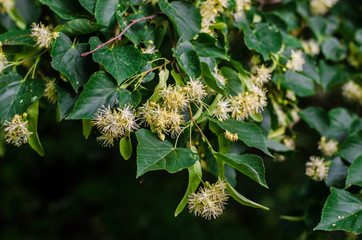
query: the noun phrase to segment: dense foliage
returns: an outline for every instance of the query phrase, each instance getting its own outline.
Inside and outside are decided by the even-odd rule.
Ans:
[[[119,159],[136,159],[138,169],[133,174],[138,178],[151,171],[162,170],[172,173],[188,170],[188,187],[174,213],[176,217],[187,207],[192,214],[208,219],[215,219],[223,213],[232,199],[246,206],[269,210],[268,203],[259,204],[257,199],[250,200],[247,196],[252,194],[238,190],[237,171],[263,187],[268,188],[268,179],[277,178],[272,173],[265,177],[264,159],[278,165],[296,158],[302,159],[308,187],[303,190],[306,197],[304,216],[284,215],[283,219],[290,221],[305,221],[307,232],[300,235],[301,240],[312,234],[311,229],[328,231],[341,230],[352,233],[350,239],[362,232],[362,119],[359,114],[362,103],[362,27],[360,13],[361,7],[356,1],[314,0],[255,1],[241,0],[169,1],[165,0],[0,0],[1,11],[0,20],[0,110],[1,126],[0,155],[7,159],[7,143],[17,147],[27,144],[40,156],[50,154],[38,132],[38,123],[52,115],[57,118],[56,125],[66,121],[81,121],[84,138],[96,138],[102,147],[119,148]],[[313,193],[313,185],[330,192],[327,199]],[[288,171],[299,171],[290,165]],[[318,209],[318,203],[324,205],[323,210]],[[319,221],[313,221],[316,213]]]

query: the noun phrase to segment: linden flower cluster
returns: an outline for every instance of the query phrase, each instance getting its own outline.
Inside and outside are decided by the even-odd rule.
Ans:
[[[230,132],[226,130],[225,134],[225,138],[228,139],[233,142],[238,140],[238,135],[237,133],[233,134]]]
[[[320,53],[320,48],[317,41],[313,40],[309,40],[307,41],[303,40],[302,43],[303,48],[306,53],[312,56],[317,55]]]
[[[28,139],[32,133],[28,129],[28,121],[24,119],[28,116],[24,112],[23,117],[17,114],[16,114],[10,122],[6,120],[4,124],[5,128],[4,131],[6,132],[4,136],[6,140],[7,143],[12,144],[13,144],[18,147],[28,142]]]
[[[45,47],[45,48],[49,48],[52,40],[57,38],[59,36],[59,32],[52,32],[49,28],[48,26],[44,26],[41,22],[38,24],[34,23],[32,24],[31,35],[29,35],[33,37],[36,39],[37,43],[36,43],[40,48]]]
[[[214,77],[218,80],[221,85],[225,86],[226,82],[227,84],[227,79],[223,76],[220,70],[215,66],[213,73],[212,73]]]
[[[331,139],[332,140],[327,141],[325,137],[322,137],[320,141],[318,143],[318,149],[322,152],[324,156],[329,157],[333,156],[334,153],[338,151],[338,142]]]
[[[236,12],[234,16],[237,21],[241,20],[244,16],[244,11],[246,10],[250,10],[251,0],[236,0]]]
[[[253,82],[256,86],[261,87],[271,79],[271,75],[272,71],[271,69],[264,66],[264,64],[260,65],[261,66],[256,67],[254,71],[256,72],[256,74],[252,74],[251,77]]]
[[[195,216],[201,216],[206,219],[210,220],[212,218],[216,219],[220,215],[222,214],[228,199],[228,194],[225,192],[226,188],[226,184],[224,180],[219,179],[216,183],[211,185],[207,181],[204,188],[200,188],[197,193],[193,193],[189,195],[188,204],[189,210],[194,213]]]
[[[114,143],[114,138],[118,139],[123,137],[127,132],[132,132],[138,128],[135,115],[130,106],[126,106],[123,108],[117,108],[112,110],[109,105],[108,107],[102,106],[103,107],[97,110],[96,116],[92,120],[93,124],[97,127],[102,134],[102,135],[96,139],[104,146],[108,147],[112,147]]]
[[[311,12],[314,14],[319,15],[324,15],[326,12],[327,14],[328,9],[334,6],[338,1],[339,0],[311,0],[310,3]]]
[[[325,162],[323,161],[324,159],[319,157],[313,156],[311,156],[309,161],[306,164],[306,175],[310,177],[314,180],[317,181],[321,181],[327,178],[329,168]]]
[[[287,63],[286,67],[291,70],[294,71],[302,71],[303,69],[303,65],[305,62],[304,55],[303,57],[303,52],[302,50],[298,50],[296,51],[292,50],[291,53],[291,59],[287,61]]]
[[[351,80],[343,86],[342,91],[342,95],[348,99],[358,102],[361,106],[362,104],[362,87],[354,82],[354,81]]]
[[[242,93],[240,93],[236,96],[227,99],[223,99],[219,101],[215,110],[214,114],[220,121],[228,119],[230,117],[237,120],[243,120],[247,118],[251,114],[260,113],[267,104],[266,97],[266,90],[258,87],[254,85],[250,91]]]
[[[145,122],[155,128],[157,132],[160,139],[163,140],[165,139],[165,135],[163,133],[169,134],[170,132],[172,138],[176,137],[181,130],[181,125],[184,124],[184,116],[180,113],[188,106],[189,102],[193,101],[201,103],[203,98],[206,96],[205,86],[203,84],[200,80],[190,80],[183,88],[176,86],[168,86],[160,92],[162,98],[162,102],[160,103],[149,101],[146,102],[143,106],[139,108],[139,114]]]
[[[10,12],[11,10],[15,5],[15,1],[13,0],[0,0],[0,8],[1,12]]]
[[[218,13],[222,13],[224,9],[227,5],[228,0],[206,0],[201,4],[200,9],[200,13],[202,18],[201,27],[201,32],[212,34],[212,32],[209,27],[214,24],[216,20],[215,19],[218,14]]]
[[[59,98],[59,95],[56,89],[55,88],[55,79],[53,80],[49,80],[46,82],[46,86],[44,91],[44,95],[48,100],[49,102],[53,104],[56,103]]]

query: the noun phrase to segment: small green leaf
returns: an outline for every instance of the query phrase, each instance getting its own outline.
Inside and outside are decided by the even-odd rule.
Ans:
[[[262,122],[263,118],[261,113],[251,113],[250,116],[255,122]]]
[[[272,139],[268,139],[270,138],[266,139],[266,145],[268,149],[271,149],[278,152],[284,152],[293,151],[292,149],[288,147],[283,144],[276,141]]]
[[[246,145],[250,147],[254,147],[262,151],[266,154],[272,157],[274,156],[267,150],[266,145],[266,140],[259,127],[252,123],[234,120],[235,119],[229,119],[225,121],[219,121],[209,116],[207,116],[207,118],[217,124],[222,128],[234,134],[237,133],[238,135],[239,140],[243,141]]]
[[[137,178],[147,172],[157,170],[165,170],[170,173],[174,173],[179,171],[185,168],[192,166],[199,158],[197,154],[186,148],[174,148],[171,143],[166,140],[164,141],[159,140],[153,133],[145,129],[141,129],[136,132],[137,139],[139,144],[137,147]]]
[[[315,94],[314,88],[314,84],[313,80],[297,72],[290,71],[288,70],[282,79],[282,85],[288,89],[294,91],[297,96],[303,97],[310,96]]]
[[[200,13],[196,7],[192,3],[180,1],[174,1],[168,4],[167,0],[158,0],[158,4],[162,12],[166,14],[169,18],[175,27],[180,36],[183,41],[187,41],[192,39],[199,32],[201,28],[201,17]]]
[[[128,160],[132,155],[132,151],[133,151],[132,147],[131,138],[128,136],[124,136],[120,141],[120,146],[119,144],[120,149],[120,153],[122,157],[126,160]]]
[[[187,204],[189,194],[190,194],[196,191],[201,181],[202,175],[202,171],[200,161],[196,161],[194,165],[188,168],[189,177],[188,186],[186,191],[182,199],[176,209],[174,215],[176,217],[181,213]]]
[[[118,105],[120,93],[117,89],[117,85],[114,79],[110,75],[102,71],[100,71],[93,74],[85,86],[83,91],[77,101],[73,110],[66,119],[89,119],[93,118],[98,109],[104,106],[111,106]]]
[[[235,200],[243,205],[252,207],[256,208],[260,208],[265,210],[269,210],[270,209],[264,206],[254,202],[248,199],[235,190],[227,181],[227,191],[230,195],[230,196],[234,198],[234,200]]]
[[[98,24],[102,25],[107,26],[111,25],[115,20],[116,19],[115,15],[119,2],[119,0],[97,0],[95,8],[95,14],[94,14]]]
[[[335,186],[343,188],[347,174],[348,166],[344,163],[340,157],[334,157],[331,161],[328,172],[328,176],[325,182],[328,187]]]
[[[362,187],[362,155],[360,155],[349,167],[347,176],[346,183],[347,186],[352,185],[356,185]]]
[[[329,127],[329,119],[327,114],[324,110],[323,108],[317,107],[309,107],[305,109],[300,113],[301,118],[312,128],[318,131],[322,136],[326,136],[328,135]]]
[[[328,114],[328,115],[330,122],[330,126],[328,136],[330,138],[336,139],[336,140],[340,141],[347,137],[349,128],[354,120],[358,117],[354,114],[348,113],[350,112],[346,109],[342,108],[336,108],[331,110]]]
[[[69,84],[66,83],[62,81],[58,81],[56,85],[56,89],[59,94],[58,106],[59,110],[59,116],[60,120],[64,119],[73,109],[77,100],[79,96],[80,95],[76,94]]]
[[[216,57],[224,59],[227,59],[226,55],[226,51],[225,48],[223,48],[216,46],[216,39],[211,36],[208,34],[204,33],[200,33],[197,39],[196,40],[192,40],[191,43],[193,44],[196,51],[200,57]]]
[[[250,154],[236,155],[238,154],[224,154],[216,153],[214,154],[216,158],[221,160],[232,167],[249,177],[261,185],[267,188],[268,188],[267,184],[265,180],[265,170],[262,158],[256,155]]]
[[[0,114],[1,122],[4,122],[6,120],[12,119],[15,114],[22,114],[27,111],[28,107],[42,97],[45,87],[43,81],[36,79],[29,79],[23,82],[23,78],[15,72],[9,72],[8,74],[0,76],[0,98],[1,102],[0,107]]]
[[[357,133],[353,135],[348,136],[343,142],[338,153],[338,154],[349,162],[352,163],[361,155],[362,155],[362,130]]]
[[[325,62],[326,61],[321,60],[320,63],[320,80],[324,90],[326,91],[333,85],[337,83],[339,83],[346,82],[348,78],[346,78],[345,74],[338,66],[334,65],[330,65]]]
[[[141,21],[131,26],[125,33],[125,35],[133,44],[138,45],[145,34],[147,29],[146,21]],[[123,15],[117,14],[117,20],[121,28],[124,29],[131,23],[131,20],[136,20],[144,17],[146,17],[141,14],[134,14],[130,16],[125,19],[124,20]]]
[[[344,190],[342,190],[332,187],[330,196],[327,199],[322,211],[321,221],[313,230],[319,230],[332,231],[341,230],[351,232],[355,234],[359,234],[362,233],[362,201],[356,196]]]
[[[38,109],[39,101],[37,101],[31,105],[28,109],[27,113],[28,127],[29,131],[32,132],[28,140],[28,142],[31,148],[37,152],[40,156],[44,156],[45,154],[42,145],[38,136],[37,130],[38,114]]]
[[[89,139],[88,138],[91,132],[92,128],[93,124],[92,126],[92,121],[88,119],[82,119],[82,123],[83,135],[85,138],[85,139]]]
[[[326,59],[334,61],[339,61],[345,58],[346,57],[347,49],[345,46],[341,46],[341,44],[338,40],[338,39],[334,37],[330,37],[325,41],[323,42],[322,47],[322,51]]]
[[[124,107],[125,105],[129,105],[133,107],[134,108],[141,102],[142,98],[140,93],[138,90],[131,92],[125,89],[120,89],[119,91],[120,95],[119,100],[119,105],[120,107]]]
[[[76,20],[69,21],[64,24],[61,28],[61,32],[62,32],[69,36],[74,36],[87,34],[95,32],[105,28],[105,26],[98,24],[86,19],[74,19]]]
[[[149,43],[147,42],[152,41],[156,48],[159,48],[162,42],[166,32],[166,27],[163,25],[155,24],[151,22],[148,26],[146,30],[146,32],[143,37],[143,39],[146,45],[148,46]]]
[[[90,57],[81,57],[80,55],[85,52],[89,50],[88,44],[78,44],[74,45],[68,36],[61,32],[60,35],[56,40],[53,47],[51,55],[53,59],[52,64],[53,68],[57,70],[66,75],[73,87],[76,92],[78,92],[79,87],[83,86],[87,81],[92,73],[92,63]]]
[[[38,0],[42,3],[50,7],[50,9],[60,16],[61,18],[69,20],[78,18],[87,15],[87,13],[84,9],[79,3],[78,1],[72,0]]]
[[[0,42],[4,45],[17,45],[34,46],[36,42],[34,41],[30,35],[31,31],[29,30],[11,30],[13,31],[9,31],[0,35]]]
[[[93,53],[93,58],[95,62],[102,64],[109,73],[117,79],[118,84],[120,84],[125,80],[135,74],[136,74],[142,63],[142,58],[141,54],[138,49],[132,46],[118,46],[111,49],[105,46],[98,50]],[[95,48],[102,42],[96,37],[92,37],[89,42],[93,50]]]

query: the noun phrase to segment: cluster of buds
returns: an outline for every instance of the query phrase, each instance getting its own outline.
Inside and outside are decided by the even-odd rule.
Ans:
[[[13,0],[0,0],[0,11],[3,13],[9,13],[15,6],[15,1]]]
[[[314,180],[317,181],[321,181],[326,179],[328,175],[329,166],[328,165],[325,161],[324,163],[324,159],[319,157],[313,156],[311,156],[309,161],[306,164],[306,175],[310,177]]]
[[[322,152],[324,156],[328,157],[332,157],[334,154],[334,153],[338,151],[338,142],[331,139],[328,142],[325,137],[322,137],[320,141],[318,143],[318,149]]]
[[[59,94],[56,89],[55,86],[56,86],[55,81],[55,79],[51,80],[47,80],[46,82],[46,86],[44,92],[44,97],[46,97],[47,98],[49,102],[53,104],[57,102],[59,98]]]
[[[44,26],[41,22],[38,24],[34,23],[32,24],[31,35],[29,35],[35,38],[37,43],[36,43],[40,48],[45,47],[45,48],[49,48],[53,39],[55,39],[59,36],[59,32],[52,32],[48,26]]]
[[[330,8],[334,6],[338,1],[339,0],[311,0],[310,3],[311,12],[316,15],[322,15],[326,14],[329,9]]]
[[[222,214],[228,199],[228,194],[225,192],[226,188],[226,184],[224,180],[219,179],[216,183],[211,185],[206,181],[204,188],[200,188],[197,193],[193,193],[189,195],[188,204],[189,210],[196,216],[201,216],[206,219],[210,220],[212,218],[216,219],[220,215]]]
[[[228,131],[225,131],[225,138],[228,139],[233,142],[238,140],[238,134],[236,133],[234,134]]]
[[[362,104],[362,87],[354,82],[354,81],[351,80],[343,86],[342,91],[342,95],[348,99],[358,102],[361,106]]]
[[[291,59],[287,61],[286,67],[291,70],[294,71],[301,71],[303,70],[303,66],[305,62],[304,55],[303,57],[303,52],[302,50],[298,50],[296,51],[292,50],[291,53]]]
[[[21,116],[17,114],[14,116],[10,122],[6,120],[4,124],[5,128],[4,130],[5,132],[5,138],[7,143],[12,144],[18,147],[22,145],[23,144],[27,143],[29,138],[32,133],[28,129],[28,121],[26,120],[27,114],[25,113]]]
[[[160,139],[162,140],[166,139],[164,133],[168,134],[170,133],[173,138],[179,134],[181,130],[181,125],[184,124],[184,117],[181,112],[187,107],[190,102],[197,102],[201,103],[203,99],[207,94],[205,90],[205,86],[203,84],[200,80],[191,80],[184,87],[174,86],[168,86],[159,92],[162,100],[160,103],[156,102],[148,101],[141,107],[139,109],[139,114],[144,121],[145,122],[156,130]]]
[[[210,30],[210,26],[214,24],[217,20],[215,19],[218,15],[218,14],[223,12],[224,8],[227,7],[227,1],[229,0],[206,0],[201,4],[200,9],[200,13],[202,18],[201,27],[201,32],[207,33],[211,34],[213,32]]]
[[[108,107],[102,106],[103,107],[97,110],[96,116],[92,119],[93,124],[97,127],[102,134],[102,135],[96,139],[104,146],[110,147],[113,146],[114,138],[118,139],[123,137],[127,133],[132,132],[139,128],[136,122],[136,118],[134,113],[130,106],[126,106],[123,108],[117,108],[112,110],[109,105]]]

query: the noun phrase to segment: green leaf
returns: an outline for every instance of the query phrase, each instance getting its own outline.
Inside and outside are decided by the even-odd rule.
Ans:
[[[80,4],[89,12],[93,14],[94,14],[94,12],[97,0],[79,0]]]
[[[25,81],[21,81],[24,79],[21,76],[14,72],[10,72],[6,75],[1,75],[0,78],[0,116],[2,124],[6,120],[12,119],[15,114],[19,114],[20,115],[27,111],[28,107],[42,97],[45,87],[43,81],[36,79],[29,79]]]
[[[136,74],[142,63],[142,58],[141,54],[138,49],[132,46],[118,46],[111,49],[105,46],[98,50],[93,53],[93,58],[95,62],[102,64],[109,73],[117,79],[118,84],[120,84],[125,80],[130,77]],[[93,50],[95,48],[102,42],[96,37],[92,37],[89,42]]]
[[[83,86],[87,81],[92,73],[92,63],[89,57],[81,57],[80,55],[85,52],[89,50],[88,44],[78,44],[74,45],[67,35],[60,33],[60,36],[56,40],[53,47],[51,55],[53,59],[52,64],[53,68],[57,70],[66,75],[73,87],[76,92],[78,92],[79,87]]]
[[[359,28],[355,33],[355,38],[356,42],[362,45],[362,28]]]
[[[354,134],[360,131],[361,129],[362,131],[362,119],[360,118],[358,118],[354,120],[351,124],[349,128],[348,133],[350,135]]]
[[[141,21],[131,26],[124,34],[133,44],[138,45],[145,34],[147,29],[146,21]],[[118,13],[116,16],[117,16],[117,20],[121,28],[124,29],[131,23],[131,20],[136,20],[146,16],[139,14],[134,14],[130,16],[125,19],[123,18],[123,14]]]
[[[319,230],[332,231],[341,230],[351,232],[355,234],[359,234],[362,233],[362,201],[357,197],[349,192],[332,187],[331,189],[331,193],[326,202],[323,208],[322,213],[321,220],[319,224],[313,230]]]
[[[150,40],[152,41],[156,48],[159,48],[162,42],[166,32],[166,27],[163,25],[155,24],[151,22],[146,29],[146,31],[143,37],[143,39],[146,45],[147,45]]]
[[[282,85],[286,88],[291,90],[294,91],[297,96],[302,97],[310,96],[315,94],[314,88],[314,84],[313,80],[297,72],[290,71],[288,70],[282,79]]]
[[[222,129],[215,123],[211,121],[209,121],[209,128],[217,137],[218,138],[219,150],[220,153],[228,153],[230,150],[231,144],[230,140],[225,138],[225,131]]]
[[[328,135],[329,127],[329,119],[327,113],[322,108],[318,107],[309,107],[305,109],[300,113],[301,118],[312,128],[318,131],[321,135],[322,136],[326,136]]]
[[[89,139],[88,138],[91,132],[93,125],[92,126],[92,121],[88,119],[82,119],[82,123],[83,135],[85,138],[85,139]]]
[[[339,61],[345,58],[346,57],[347,49],[346,47],[342,46],[341,45],[337,38],[333,37],[331,37],[324,41],[321,48],[323,53],[326,58],[326,59],[334,61]]]
[[[237,133],[238,135],[239,140],[243,141],[246,145],[250,147],[254,147],[262,151],[266,154],[272,157],[274,156],[267,150],[266,145],[266,140],[259,127],[258,127],[252,123],[234,120],[235,119],[229,119],[225,121],[219,121],[209,116],[207,116],[207,118],[217,124],[222,128],[234,134]]]
[[[188,75],[193,79],[199,78],[201,74],[201,64],[198,56],[196,52],[197,51],[191,50],[188,51],[181,54],[179,60],[181,63],[181,64]]]
[[[230,195],[232,197],[238,202],[242,204],[243,205],[252,207],[256,208],[260,208],[265,210],[269,210],[270,209],[264,206],[254,202],[248,199],[235,190],[227,181],[227,191]]]
[[[56,89],[59,94],[58,106],[59,110],[59,116],[60,120],[64,119],[73,109],[77,100],[79,96],[79,95],[75,93],[73,89],[66,83],[62,81],[58,81],[56,85]]]
[[[61,18],[69,20],[83,17],[87,15],[87,13],[79,3],[78,1],[74,0],[38,0],[42,3],[50,7],[50,9],[60,16]]]
[[[277,53],[281,49],[282,43],[282,36],[279,30],[264,23],[258,23],[253,31],[251,28],[245,28],[245,43],[248,48],[252,50],[253,49],[255,50],[263,56],[264,60],[269,60],[269,53]]]
[[[278,142],[272,139],[268,139],[270,138],[266,139],[266,145],[268,149],[271,149],[278,152],[285,152],[292,151],[294,150],[290,148],[281,143]]]
[[[196,7],[192,3],[179,1],[173,1],[172,3],[168,3],[167,0],[158,0],[158,4],[162,12],[166,14],[169,18],[175,27],[180,36],[182,41],[187,41],[192,39],[196,34],[200,32],[201,26],[201,17],[200,13]]]
[[[165,170],[170,173],[174,173],[191,166],[195,164],[195,162],[199,160],[199,158],[197,154],[186,148],[174,148],[171,143],[166,140],[164,141],[159,140],[155,135],[148,130],[144,129],[141,129],[136,132],[137,139],[139,144],[137,147],[137,178],[147,172],[157,170]]]
[[[250,154],[236,155],[238,154],[224,154],[216,153],[214,154],[217,159],[221,160],[232,167],[244,174],[261,185],[267,188],[268,188],[267,184],[265,180],[265,170],[262,158],[256,155]]]
[[[341,108],[335,108],[328,113],[328,115],[330,122],[330,126],[329,130],[328,137],[335,139],[339,141],[343,140],[348,134],[349,127],[350,127],[352,123],[358,117],[354,114],[350,114],[347,109]]]
[[[211,72],[207,63],[201,62],[201,75],[202,77],[205,81],[207,85],[218,93],[222,94],[224,97],[226,94],[225,90],[221,87],[219,85],[217,80]]]
[[[356,185],[362,187],[362,156],[359,156],[349,167],[347,176],[346,183],[347,186],[352,185]]]
[[[94,14],[98,24],[104,25],[105,26],[109,26],[115,19],[116,18],[115,15],[119,2],[119,0],[97,0],[95,8],[95,14]]]
[[[4,45],[17,45],[34,46],[36,42],[33,40],[31,36],[30,37],[31,31],[29,30],[11,30],[13,31],[9,31],[0,35],[0,42]]]
[[[320,63],[320,78],[321,84],[324,90],[326,91],[333,85],[337,83],[340,83],[348,81],[344,73],[338,66],[332,65],[328,65],[325,61],[321,60]]]
[[[343,188],[347,174],[348,166],[344,163],[340,157],[333,157],[335,158],[331,159],[332,163],[330,164],[328,172],[328,176],[325,182],[328,187],[335,186]]]
[[[238,73],[232,69],[227,67],[222,67],[220,70],[223,76],[227,79],[226,86],[229,93],[233,96],[235,96],[239,94],[237,93],[243,92],[243,84],[240,78]]]
[[[37,130],[38,114],[38,106],[39,101],[37,101],[31,105],[28,109],[27,113],[28,127],[29,131],[32,132],[28,140],[28,142],[31,148],[37,152],[40,156],[44,156],[45,154],[42,145],[38,136]]]
[[[120,95],[119,106],[122,107],[125,105],[129,105],[135,108],[141,101],[142,99],[142,97],[139,91],[137,90],[133,92],[131,92],[125,89],[120,89],[119,91]]]
[[[338,154],[349,162],[352,163],[361,155],[362,155],[362,130],[357,133],[353,135],[348,136],[343,142],[338,153]]]
[[[110,75],[103,71],[100,71],[93,74],[85,86],[83,91],[77,101],[73,110],[66,119],[89,119],[93,118],[98,109],[104,105],[105,106],[111,105],[110,106],[118,105],[120,93],[117,89],[117,85],[114,79]]]
[[[197,39],[191,41],[196,51],[200,57],[215,57],[225,59],[227,59],[226,52],[225,48],[223,48],[216,46],[216,39],[211,36],[208,34],[204,33],[200,33]]]
[[[119,144],[120,149],[120,153],[122,157],[126,160],[128,160],[132,155],[132,151],[133,151],[132,147],[131,138],[128,136],[124,136],[120,141],[120,146]]]
[[[105,26],[98,24],[86,19],[74,19],[76,20],[69,21],[64,24],[61,29],[61,33],[62,32],[69,36],[74,36],[87,34],[95,32],[105,28]]]
[[[200,161],[196,161],[194,165],[188,168],[189,177],[188,186],[186,191],[182,199],[176,209],[174,215],[176,217],[181,213],[187,204],[189,194],[190,194],[196,191],[201,181],[202,173],[202,171]]]

